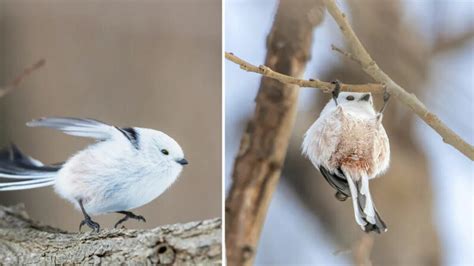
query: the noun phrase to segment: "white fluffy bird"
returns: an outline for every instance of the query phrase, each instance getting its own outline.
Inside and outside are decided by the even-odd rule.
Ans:
[[[303,152],[320,171],[327,181],[336,191],[336,198],[342,201],[352,196],[355,219],[362,229],[367,232],[375,231],[379,233],[387,231],[387,227],[375,208],[369,188],[369,180],[374,178],[386,171],[389,165],[390,150],[388,137],[381,122],[383,111],[389,98],[389,93],[384,93],[384,105],[381,111],[377,113],[373,107],[372,97],[370,93],[339,92],[340,86],[338,82],[334,82],[335,86],[333,93],[333,99],[329,101],[321,112],[320,116],[308,130],[305,135],[302,147]]]
[[[77,153],[64,163],[53,165],[45,165],[39,161],[23,154],[13,145],[9,148],[0,151],[0,177],[16,180],[14,182],[0,183],[0,191],[29,189],[53,185],[56,192],[62,197],[74,204],[76,208],[81,210],[85,219],[80,223],[79,231],[84,224],[96,231],[100,231],[100,225],[92,220],[90,215],[95,215],[116,212],[126,215],[116,223],[115,227],[130,218],[145,221],[144,217],[134,214],[128,210],[136,208],[148,203],[160,195],[175,182],[183,168],[188,163],[179,144],[165,133],[147,128],[122,128],[113,126],[91,119],[86,119],[55,117],[49,117],[31,121],[27,125],[31,127],[47,127],[59,130],[70,135],[93,138],[98,142]]]

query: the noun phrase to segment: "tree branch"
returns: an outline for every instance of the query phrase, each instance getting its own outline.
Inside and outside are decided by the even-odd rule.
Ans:
[[[245,131],[242,135],[239,152],[235,160],[232,176],[233,182],[226,201],[226,240],[227,262],[228,266],[252,265],[257,249],[257,245],[271,198],[280,177],[296,115],[299,87],[268,78],[262,78],[258,94],[256,98],[256,105],[253,117],[248,123]],[[272,28],[267,38],[267,53],[265,63],[270,67],[289,76],[302,76],[310,55],[314,27],[322,21],[324,10],[322,0],[305,1],[287,0],[280,0]],[[262,67],[262,73],[273,73]]]
[[[401,86],[394,82],[386,73],[382,71],[363,46],[348,22],[345,14],[340,11],[334,0],[324,0],[327,8],[329,12],[339,26],[353,55],[361,65],[362,69],[375,80],[380,83],[386,85],[388,92],[394,96],[401,102],[409,107],[423,120],[438,133],[442,137],[444,142],[451,145],[473,161],[474,159],[474,147],[465,141],[452,130],[448,127],[434,114],[430,112],[424,105],[414,94],[410,94],[404,90]]]
[[[432,50],[431,49],[432,54],[437,54],[445,52],[452,51],[464,46],[467,43],[474,39],[474,28],[469,29],[464,32],[453,36],[448,36],[442,35],[438,36],[437,40],[436,40]]]
[[[4,97],[6,95],[14,89],[18,87],[24,79],[25,77],[29,75],[36,70],[43,66],[47,62],[43,59],[41,59],[34,64],[29,67],[24,69],[22,73],[13,80],[7,85],[4,88],[0,87],[0,98]]]
[[[221,218],[197,222],[182,224],[167,225],[149,230],[139,230],[121,229],[103,230],[98,233],[68,233],[58,229],[38,224],[28,218],[22,205],[11,207],[0,206],[0,259],[2,263],[15,265],[34,264],[48,265],[53,264],[152,264],[215,264],[222,263],[221,256]]]
[[[330,82],[321,81],[317,79],[310,79],[308,80],[297,78],[274,71],[270,68],[266,66],[262,65],[258,66],[253,65],[243,60],[232,53],[226,52],[225,57],[230,61],[239,65],[241,69],[263,75],[263,76],[275,79],[283,83],[288,84],[296,85],[300,87],[304,87],[321,89],[324,93],[331,93],[334,87]],[[362,92],[383,93],[383,86],[380,84],[341,84],[341,91]]]
[[[332,44],[331,45],[331,49],[334,51],[338,52],[348,58],[354,61],[359,64],[361,64],[361,62],[354,56],[350,53],[341,49],[336,46]]]
[[[359,266],[370,266],[373,264],[370,260],[370,254],[371,254],[374,243],[374,236],[369,234],[365,234],[361,236],[361,238],[353,245],[352,250],[352,256],[356,265]]]

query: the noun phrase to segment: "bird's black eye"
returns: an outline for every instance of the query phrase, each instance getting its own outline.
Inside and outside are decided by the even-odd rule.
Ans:
[[[345,98],[349,101],[353,101],[355,99],[354,96],[350,95]]]
[[[162,154],[167,155],[169,155],[169,151],[165,149],[163,149],[161,150]]]
[[[369,101],[371,96],[370,94],[365,94],[364,96],[360,98],[360,101]]]

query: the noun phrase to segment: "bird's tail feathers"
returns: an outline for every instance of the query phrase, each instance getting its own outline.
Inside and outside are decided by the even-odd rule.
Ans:
[[[63,165],[59,164],[50,166],[45,165],[39,161],[29,156],[22,153],[16,146],[12,144],[10,146],[0,150],[0,178],[15,179],[15,181],[7,182],[0,182],[0,191],[29,189],[34,188],[48,186],[54,184],[55,177],[57,172],[61,167]]]
[[[364,231],[369,232],[374,231],[378,233],[386,232],[387,228],[385,223],[380,216],[376,209],[370,193],[369,186],[369,179],[367,175],[363,175],[358,181],[354,181],[351,177],[346,174],[353,201],[353,205],[355,216],[356,221],[361,227]]]

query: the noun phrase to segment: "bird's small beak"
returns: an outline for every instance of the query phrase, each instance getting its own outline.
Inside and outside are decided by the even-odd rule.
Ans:
[[[184,159],[177,160],[176,162],[182,165],[183,165],[183,166],[188,164],[188,161],[187,160],[183,158]]]
[[[366,94],[359,100],[362,101],[369,101],[370,98],[370,94]]]

